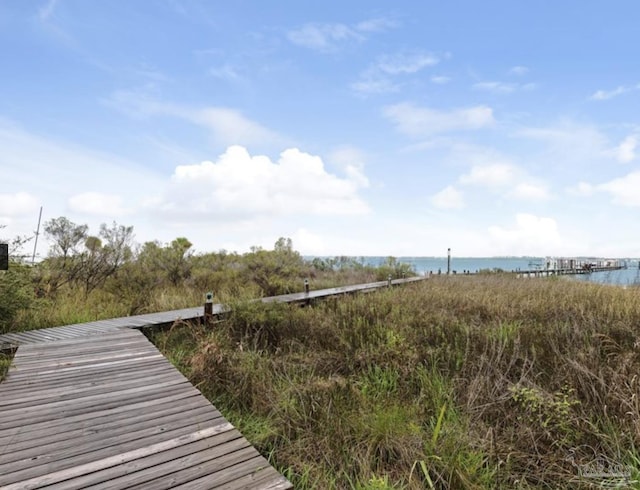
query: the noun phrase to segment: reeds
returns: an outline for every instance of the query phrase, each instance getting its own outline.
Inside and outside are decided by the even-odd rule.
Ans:
[[[155,335],[155,341],[230,420],[299,488],[371,489],[376,488],[587,488],[605,485],[637,485],[640,432],[639,372],[640,364],[640,295],[639,291],[552,279],[520,280],[506,276],[436,278],[409,286],[320,302],[307,308],[288,305],[237,304],[228,316],[210,328],[181,326]],[[588,472],[599,464],[599,473]]]

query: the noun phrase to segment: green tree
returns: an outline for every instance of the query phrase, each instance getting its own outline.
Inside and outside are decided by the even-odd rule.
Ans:
[[[46,261],[42,264],[48,284],[49,293],[54,293],[62,286],[78,279],[83,266],[78,257],[82,246],[88,237],[88,225],[77,225],[64,216],[46,221],[43,228],[46,237],[51,241],[51,247]]]
[[[189,278],[191,274],[192,266],[190,259],[192,254],[191,250],[192,244],[186,237],[179,237],[172,241],[167,250],[168,256],[167,270],[169,279],[173,285],[177,285],[182,281]]]
[[[100,228],[100,237],[90,236],[85,240],[85,250],[78,256],[82,265],[79,276],[86,296],[97,287],[102,286],[107,279],[116,273],[122,265],[132,257],[131,245],[133,237],[133,227],[120,225],[114,222],[110,227],[103,223]]]
[[[78,253],[81,246],[87,238],[88,225],[78,225],[72,222],[67,217],[59,217],[45,222],[44,229],[45,235],[52,241],[51,256],[67,259]]]
[[[299,281],[308,274],[308,268],[300,254],[293,250],[293,245],[290,238],[279,238],[275,243],[273,251],[264,250],[258,247],[252,247],[251,252],[246,254],[243,258],[247,279],[256,283],[267,296],[288,293],[300,288]]]
[[[88,236],[88,226],[75,224],[65,217],[60,217],[46,222],[44,226],[45,234],[53,243],[47,260],[44,265],[48,271],[50,291],[54,292],[64,284],[73,283],[81,285],[86,295],[104,283],[107,278],[115,274],[120,267],[132,256],[131,248],[133,237],[133,227],[120,225],[114,222],[109,226],[102,224],[100,228],[99,236]]]

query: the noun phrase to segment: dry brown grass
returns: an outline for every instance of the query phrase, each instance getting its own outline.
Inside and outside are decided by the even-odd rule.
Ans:
[[[614,462],[636,479],[638,470],[636,448],[640,442],[640,412],[638,378],[640,363],[640,292],[633,290],[559,280],[519,280],[504,276],[442,277],[411,286],[322,302],[308,308],[280,305],[238,304],[227,318],[211,331],[179,329],[161,336],[169,356],[180,353],[178,364],[216,405],[300,488],[588,488],[605,483],[604,478],[580,477],[578,469],[586,470],[597,456],[606,462],[603,472],[615,473]]]

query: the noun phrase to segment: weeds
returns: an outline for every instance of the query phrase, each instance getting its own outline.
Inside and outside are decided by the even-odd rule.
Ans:
[[[636,467],[632,449],[640,443],[640,412],[637,371],[640,366],[640,298],[636,291],[555,280],[523,281],[506,277],[480,276],[460,278],[435,278],[412,286],[322,302],[306,309],[288,305],[239,305],[215,329],[188,343],[192,359],[186,371],[219,409],[246,431],[251,441],[299,488],[367,489],[372,488],[589,488],[606,481],[580,478],[575,464],[586,464],[593,455]],[[183,347],[180,333],[164,345],[168,353]]]
[[[13,352],[7,352],[0,352],[0,383],[4,379],[12,363],[13,357]]]

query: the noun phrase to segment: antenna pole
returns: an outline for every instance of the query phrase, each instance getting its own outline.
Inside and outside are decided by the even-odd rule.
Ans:
[[[34,248],[32,258],[32,265],[34,265],[37,247],[39,233],[41,221],[43,207],[42,209],[42,205],[40,208],[37,228],[35,236]]]

